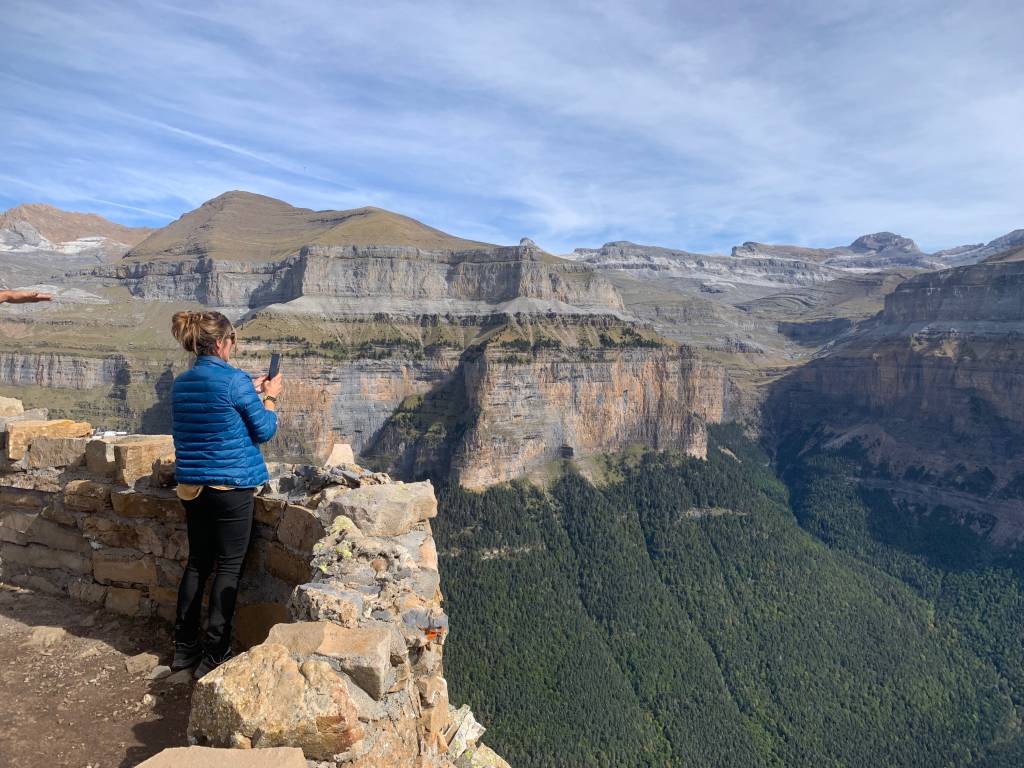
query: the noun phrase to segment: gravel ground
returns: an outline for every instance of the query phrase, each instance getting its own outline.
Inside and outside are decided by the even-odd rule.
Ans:
[[[150,679],[157,658],[136,656],[153,652],[163,664],[169,663],[169,629],[165,622],[117,617],[83,603],[0,584],[0,766],[7,768],[130,768],[166,747],[184,745],[192,681],[187,673],[158,680]]]

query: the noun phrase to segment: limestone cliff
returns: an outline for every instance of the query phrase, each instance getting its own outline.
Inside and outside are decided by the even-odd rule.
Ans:
[[[464,364],[466,398],[476,417],[455,454],[452,468],[462,485],[476,489],[517,477],[559,458],[620,450],[637,443],[661,449],[675,448],[704,459],[707,445],[706,424],[721,422],[725,413],[726,382],[722,369],[677,348],[626,348],[611,350],[544,351],[524,356],[510,356],[498,349],[490,349]]]
[[[363,454],[405,475],[420,476],[451,473],[464,487],[479,488],[539,471],[554,461],[623,449],[634,444],[680,449],[702,458],[706,453],[706,424],[723,421],[729,408],[729,387],[723,368],[675,345],[637,337],[613,338],[610,334],[624,329],[613,326],[600,332],[603,345],[561,345],[543,338],[530,344],[521,339],[495,338],[467,352],[450,378],[424,396],[408,399],[366,448]]]
[[[409,246],[304,246],[298,253],[276,261],[229,261],[203,257],[187,260],[126,261],[116,266],[95,269],[94,276],[117,279],[139,298],[172,301],[193,301],[212,306],[253,308],[279,304],[275,311],[318,316],[393,314],[408,316],[430,314],[475,315],[499,311],[623,312],[622,302],[614,288],[590,267],[552,257],[530,244],[516,246],[454,251],[432,251]]]
[[[929,507],[944,505],[989,523],[972,523],[997,543],[1024,539],[1024,471],[1020,468],[1024,450],[1024,261],[993,261],[915,277],[903,283],[886,299],[885,309],[827,354],[790,374],[777,388],[769,403],[769,413],[781,435],[811,432],[809,444],[835,448],[857,440],[880,471],[889,491],[900,498]]]

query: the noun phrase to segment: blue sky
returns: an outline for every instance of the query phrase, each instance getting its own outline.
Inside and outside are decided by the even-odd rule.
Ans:
[[[1024,49],[1019,42],[1024,6],[1017,2],[659,2],[595,0],[584,2],[339,2],[267,3],[7,0],[0,74],[0,207],[33,201],[98,212],[123,223],[161,225],[228,189],[247,189],[315,209],[384,206],[466,237],[508,243],[527,235],[556,254],[617,239],[720,252],[746,240],[833,246],[870,231],[891,230],[913,237],[927,249],[984,241],[1024,225]]]

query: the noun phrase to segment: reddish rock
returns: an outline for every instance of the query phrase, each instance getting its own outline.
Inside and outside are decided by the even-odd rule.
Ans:
[[[334,754],[346,752],[363,740],[364,730],[359,721],[359,710],[350,696],[347,682],[324,661],[309,660],[300,664],[293,659],[288,649],[280,644],[266,643],[231,659],[198,681],[193,692],[188,734],[190,741],[213,746],[228,746],[246,741],[254,747],[291,746],[300,748],[308,759],[329,760]]]
[[[385,629],[375,628],[345,628],[327,621],[280,624],[272,628],[266,641],[283,645],[298,657],[320,656],[328,658],[332,664],[352,677],[355,682],[375,699],[380,699],[390,686],[394,674],[390,662],[391,633]]]

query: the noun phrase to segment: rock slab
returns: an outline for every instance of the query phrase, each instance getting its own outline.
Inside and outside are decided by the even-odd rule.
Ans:
[[[227,747],[248,746],[259,748],[286,745],[299,747],[309,759],[329,760],[335,754],[349,750],[364,739],[364,730],[359,721],[359,711],[350,696],[347,682],[325,662],[316,660],[296,662],[286,646],[268,642],[233,658],[199,680],[194,688],[188,734],[190,742],[203,745]]]
[[[306,768],[307,764],[301,749],[285,747],[243,750],[233,749],[221,749],[197,746],[168,748],[140,764],[137,768]]]

